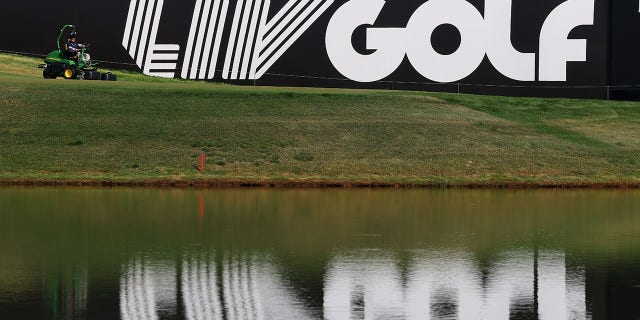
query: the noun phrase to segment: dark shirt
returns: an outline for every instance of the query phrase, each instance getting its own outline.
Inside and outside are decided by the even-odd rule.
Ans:
[[[66,51],[71,55],[76,55],[78,52],[78,45],[77,41],[76,43],[69,41],[68,40],[66,47]]]

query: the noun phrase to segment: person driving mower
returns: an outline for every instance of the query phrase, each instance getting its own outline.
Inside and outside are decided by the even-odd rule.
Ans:
[[[64,25],[60,31],[56,40],[57,49],[49,53],[44,60],[38,67],[43,69],[43,77],[46,79],[55,79],[60,76],[69,79],[100,80],[111,81],[117,81],[117,76],[109,72],[104,73],[98,72],[99,62],[93,61],[88,52],[88,44],[81,44],[77,42],[76,26],[72,25]],[[67,43],[63,41],[64,34],[70,34]]]
[[[66,45],[65,46],[65,52],[68,57],[69,58],[78,61],[79,54],[79,46],[77,42],[76,36],[75,32],[70,35],[70,36]]]

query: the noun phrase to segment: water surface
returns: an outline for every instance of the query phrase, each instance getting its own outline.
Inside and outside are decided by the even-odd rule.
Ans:
[[[640,191],[525,190],[515,191],[475,190],[218,190],[37,188],[0,187],[0,319],[451,319],[640,319]]]

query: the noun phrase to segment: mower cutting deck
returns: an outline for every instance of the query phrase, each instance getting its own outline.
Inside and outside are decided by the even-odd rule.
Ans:
[[[57,41],[57,49],[48,54],[44,61],[44,64],[40,64],[38,68],[43,68],[43,77],[46,79],[54,79],[61,77],[68,79],[100,80],[117,81],[117,76],[111,73],[100,73],[98,70],[99,63],[92,61],[88,51],[88,45],[77,44],[79,51],[77,55],[73,56],[61,48],[60,42],[67,29],[71,29],[71,34],[75,33],[76,27],[72,25],[65,25],[60,31]]]

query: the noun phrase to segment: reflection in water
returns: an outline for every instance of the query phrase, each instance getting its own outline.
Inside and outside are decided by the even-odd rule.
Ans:
[[[542,319],[584,319],[586,314],[584,276],[583,267],[573,268],[567,267],[564,253],[555,251],[549,252],[540,252],[539,269],[539,285],[540,315]]]
[[[515,317],[521,319],[588,319],[585,301],[585,276],[583,266],[568,266],[564,252],[548,250],[518,250],[502,252],[496,256],[488,270],[482,270],[476,258],[470,253],[463,250],[413,250],[403,256],[397,252],[378,250],[353,250],[336,253],[327,264],[324,282],[324,319],[506,319]],[[181,269],[176,271],[176,262],[155,260],[145,257],[134,257],[123,266],[120,284],[120,306],[122,319],[156,319],[177,314],[178,294],[175,289],[179,287],[186,319],[306,319],[317,318],[309,306],[299,300],[295,287],[286,282],[284,271],[278,268],[271,256],[228,251],[221,253],[203,250],[190,250],[182,256]]]
[[[608,191],[380,190],[185,190],[124,189],[0,188],[0,318],[14,319],[320,319],[372,318],[490,319],[640,319],[640,215],[638,209],[640,191]]]
[[[222,319],[222,305],[218,288],[217,275],[217,267],[215,261],[215,255],[211,254],[203,254],[197,255],[184,255],[182,266],[181,287],[187,319]]]
[[[173,263],[169,261],[154,261],[149,258],[143,257],[136,257],[127,263],[123,268],[120,284],[120,308],[122,319],[157,319],[161,316],[166,315],[175,315],[177,312],[176,297],[176,271]]]
[[[165,263],[155,262],[142,258],[135,258],[127,263],[121,279],[120,306],[123,319],[157,319],[159,314],[166,316],[175,315],[177,300],[176,288],[178,279],[186,319],[278,319],[282,318],[293,319],[310,319],[314,318],[297,296],[292,286],[288,285],[279,271],[268,256],[230,252],[218,255],[214,252],[190,251],[182,257],[181,276],[178,276],[172,262]]]
[[[325,277],[324,300],[324,314],[326,319],[349,319],[353,317],[357,319],[388,318],[402,317],[403,313],[403,286],[401,280],[401,272],[396,261],[392,255],[376,250],[354,252],[347,254],[339,254],[329,263]]]
[[[525,250],[505,252],[496,258],[484,281],[475,258],[467,252],[454,250],[442,251],[411,251],[405,265],[394,253],[380,250],[366,250],[337,253],[329,264],[325,278],[324,305],[324,314],[327,319],[374,319],[378,318],[439,319],[507,319],[513,316],[520,318],[563,319],[583,319],[587,317],[585,300],[584,271],[579,268],[567,268],[565,254],[555,251],[541,251],[538,258],[534,257],[534,252]]]
[[[85,265],[71,268],[72,271],[68,272],[48,274],[44,277],[43,290],[44,288],[44,295],[49,303],[49,307],[52,317],[58,319],[72,319],[85,318],[87,315],[88,275],[88,271]]]

